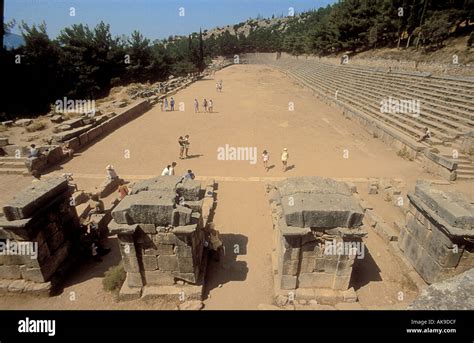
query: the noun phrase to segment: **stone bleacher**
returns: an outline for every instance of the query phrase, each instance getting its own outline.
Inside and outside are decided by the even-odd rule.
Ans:
[[[271,65],[294,77],[301,83],[315,91],[320,95],[350,109],[390,134],[414,150],[420,152],[427,148],[436,148],[442,157],[457,164],[457,179],[474,178],[474,165],[469,157],[461,152],[459,138],[474,130],[474,81],[468,78],[434,77],[426,73],[417,73],[391,72],[384,70],[347,64],[338,65],[323,63],[317,59],[301,57],[297,58],[285,56],[277,59],[274,54],[256,54],[248,57],[249,62]],[[412,100],[419,101],[420,113],[384,113],[381,109],[381,102],[390,98],[396,100]],[[433,135],[429,142],[416,142],[423,133],[425,126],[429,128]],[[453,160],[453,150],[458,151],[458,157]]]

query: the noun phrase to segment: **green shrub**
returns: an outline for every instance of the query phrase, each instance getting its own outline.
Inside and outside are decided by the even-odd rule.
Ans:
[[[120,288],[125,280],[126,274],[122,262],[119,265],[111,267],[106,271],[102,282],[104,290],[111,292],[117,292]]]

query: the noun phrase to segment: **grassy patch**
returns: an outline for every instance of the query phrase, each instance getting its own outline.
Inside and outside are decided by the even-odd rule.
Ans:
[[[120,288],[125,280],[126,274],[122,263],[118,265],[111,267],[106,271],[102,282],[104,290],[111,292],[118,292]]]

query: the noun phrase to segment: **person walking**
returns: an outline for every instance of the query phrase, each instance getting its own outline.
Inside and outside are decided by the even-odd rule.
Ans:
[[[264,150],[262,154],[262,158],[264,167],[267,172],[268,172],[269,168],[268,169],[269,153],[266,151],[268,150]]]
[[[204,112],[207,112],[208,103],[206,99],[204,97],[203,104]]]
[[[167,111],[168,111],[168,100],[166,97],[164,100],[164,110]]]
[[[286,172],[287,168],[287,164],[289,157],[288,149],[286,148],[284,148],[281,156],[282,166],[283,172]]]
[[[173,97],[171,97],[170,101],[170,105],[171,111],[174,111],[175,101]]]
[[[190,156],[188,155],[190,143],[189,140],[189,135],[185,135],[184,140],[184,152],[185,158],[187,158]]]
[[[208,109],[209,113],[212,113],[213,111],[213,103],[212,99],[209,99],[208,104]]]
[[[183,159],[184,152],[185,148],[185,140],[181,135],[178,140],[178,143],[180,147],[180,150],[179,159]]]
[[[199,113],[199,103],[196,97],[194,100],[194,109],[195,113]]]

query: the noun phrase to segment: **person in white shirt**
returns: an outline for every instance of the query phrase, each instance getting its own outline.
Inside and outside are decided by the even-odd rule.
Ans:
[[[167,167],[163,169],[162,174],[160,175],[165,176],[170,176],[171,174],[171,165],[167,165]]]
[[[431,134],[430,130],[426,127],[425,128],[425,132],[418,141],[419,142],[421,142],[427,139],[430,139],[431,138]]]

